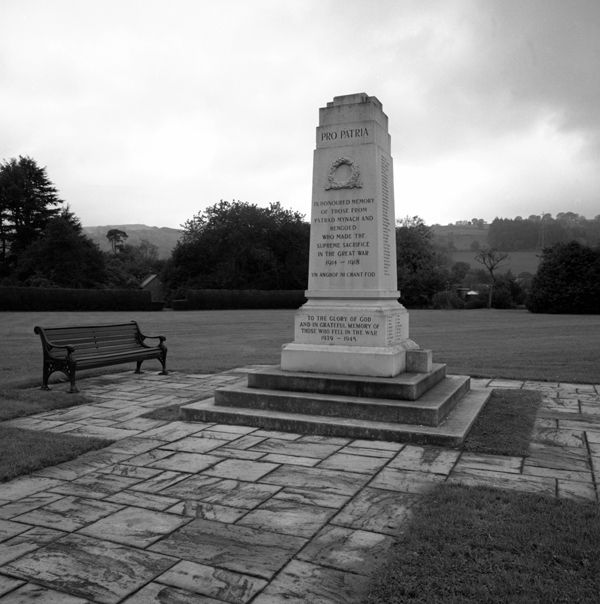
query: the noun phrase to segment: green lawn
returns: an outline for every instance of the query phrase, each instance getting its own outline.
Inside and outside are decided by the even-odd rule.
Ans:
[[[43,392],[38,389],[21,389],[13,388],[0,390],[0,421],[35,414],[54,409],[69,407],[86,403],[90,400],[84,394],[67,394],[63,391],[59,389],[48,392]]]
[[[399,536],[391,555],[371,585],[367,604],[440,603],[503,603],[598,602],[600,591],[600,511],[597,505],[487,488],[471,488],[455,485],[441,485],[434,492],[423,498],[413,511],[413,519],[403,534]]]
[[[569,382],[591,382],[600,380],[600,315],[536,315],[523,310],[481,310],[441,311],[418,310],[410,311],[410,336],[423,348],[432,348],[436,362],[447,363],[449,372],[483,376],[530,379]],[[42,354],[39,339],[33,332],[33,326],[103,323],[136,319],[146,335],[162,334],[166,336],[169,353],[167,361],[169,368],[192,373],[209,373],[249,364],[278,364],[281,345],[293,340],[293,310],[249,310],[245,311],[78,312],[0,312],[0,331],[3,335],[4,353],[0,361],[0,383],[14,382],[31,384],[40,383]],[[160,365],[155,360],[143,364],[149,370],[160,370]],[[106,371],[129,370],[126,366],[116,366]]]
[[[105,439],[73,436],[66,434],[19,429],[0,425],[0,483],[45,467],[54,465],[74,458],[88,451],[106,447],[113,442]]]

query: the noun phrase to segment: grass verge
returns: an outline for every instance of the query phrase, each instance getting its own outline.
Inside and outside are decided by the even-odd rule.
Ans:
[[[86,452],[106,447],[114,441],[104,439],[73,436],[63,433],[57,433],[28,430],[0,425],[0,482],[4,482],[21,475],[25,474],[72,459]]]
[[[62,392],[64,391],[43,391],[40,389],[4,389],[0,391],[0,421],[40,413],[51,410],[61,408],[65,408],[90,402],[90,399],[81,394]]]
[[[596,504],[553,499],[521,493],[479,487],[473,488],[455,485],[443,485],[423,498],[415,508],[412,522],[394,547],[387,563],[373,578],[365,604],[460,602],[597,602],[600,591],[600,510]]]
[[[511,456],[528,456],[530,443],[536,414],[542,400],[542,396],[539,392],[523,390],[495,389],[483,410],[478,417],[467,437],[463,446],[463,450],[472,452]]]

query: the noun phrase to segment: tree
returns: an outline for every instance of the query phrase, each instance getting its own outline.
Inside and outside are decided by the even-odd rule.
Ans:
[[[492,308],[493,292],[496,282],[496,277],[495,272],[501,263],[507,259],[509,255],[491,248],[490,248],[479,251],[474,259],[479,263],[483,265],[490,275],[491,281],[488,296],[488,308]]]
[[[409,307],[425,307],[429,306],[435,293],[445,289],[449,278],[447,268],[448,258],[438,249],[433,244],[433,229],[427,226],[419,216],[405,218],[399,222],[396,231],[397,265],[398,286],[400,290],[402,303]]]
[[[108,279],[107,283],[110,287],[123,288],[137,288],[145,277],[152,273],[159,273],[162,269],[165,262],[158,259],[158,247],[146,240],[142,240],[139,245],[132,245],[126,244],[122,246],[118,254],[106,253],[106,260]]]
[[[558,244],[544,250],[541,262],[533,279],[526,305],[531,312],[554,313],[600,314],[600,247],[592,248],[573,241],[566,244]]]
[[[471,267],[468,263],[459,261],[454,263],[451,267],[450,274],[450,278],[453,283],[457,284],[461,284],[469,272]]]
[[[18,160],[14,158],[0,163],[0,260],[7,261],[10,255],[13,260],[42,234],[49,221],[60,212],[58,206],[62,203],[57,194],[57,190],[46,175],[46,168],[40,168],[32,158],[19,156]]]
[[[183,236],[176,246],[162,276],[170,288],[263,289],[303,289],[307,286],[310,225],[305,223],[301,214],[282,208],[279,203],[272,203],[266,208],[238,201],[222,201],[197,214],[185,223]]]
[[[19,257],[15,272],[19,281],[27,285],[53,287],[86,288],[99,287],[106,279],[104,257],[97,245],[83,233],[80,221],[66,208],[59,215],[50,219],[42,235],[25,250]]]
[[[119,229],[111,229],[107,232],[106,237],[109,241],[111,245],[112,252],[115,256],[124,246],[124,241],[128,238],[128,234],[126,232]]]

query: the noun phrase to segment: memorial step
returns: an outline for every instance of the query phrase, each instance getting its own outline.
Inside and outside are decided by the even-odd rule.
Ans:
[[[410,424],[438,425],[470,388],[470,378],[466,376],[450,376],[439,382],[417,401],[395,400],[382,398],[350,396],[312,392],[301,392],[232,386],[216,389],[214,398],[216,405],[221,406],[258,409],[319,416],[338,417]]]
[[[302,392],[317,392],[323,394],[340,395],[360,397],[409,400],[413,401],[418,399],[430,389],[446,377],[446,364],[434,363],[430,373],[402,373],[397,376],[389,378],[383,377],[371,377],[284,371],[276,367],[270,367],[248,375],[248,387],[253,388]]]
[[[216,405],[213,398],[192,403],[181,407],[181,417],[185,421],[211,422],[252,426],[264,429],[360,439],[380,440],[456,447],[461,446],[476,417],[487,401],[491,393],[489,389],[469,390],[459,401],[440,426],[432,426],[405,424],[349,418],[319,416],[245,407],[227,407]]]

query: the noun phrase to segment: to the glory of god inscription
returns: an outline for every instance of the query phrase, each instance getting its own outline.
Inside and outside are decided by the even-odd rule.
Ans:
[[[292,371],[326,372],[357,375],[392,376],[405,370],[405,351],[417,348],[408,335],[408,313],[398,302],[396,271],[395,222],[392,162],[387,118],[377,98],[361,93],[336,98],[320,111],[314,156],[310,248],[307,302],[296,314],[294,342],[283,346],[281,369]]]

